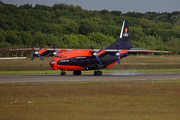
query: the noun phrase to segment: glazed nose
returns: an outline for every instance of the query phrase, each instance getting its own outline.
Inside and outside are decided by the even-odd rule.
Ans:
[[[54,59],[52,59],[49,64],[50,64],[50,66],[54,65],[56,62]]]

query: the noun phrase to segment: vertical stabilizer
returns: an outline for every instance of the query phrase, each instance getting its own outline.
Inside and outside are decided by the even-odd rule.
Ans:
[[[117,44],[119,44],[119,49],[128,49],[133,48],[133,46],[131,42],[129,40],[129,30],[128,21],[126,20],[124,20],[123,23],[120,35],[120,38],[118,39],[112,44],[105,49],[116,49],[117,48]]]
[[[125,20],[124,19],[121,31],[120,36],[121,39],[124,39],[124,41],[129,41],[129,29],[128,22],[129,21]]]

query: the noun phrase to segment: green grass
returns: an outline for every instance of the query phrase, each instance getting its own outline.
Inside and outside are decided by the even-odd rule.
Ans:
[[[53,83],[19,84],[0,84],[0,120],[8,120],[10,119],[17,120],[21,119],[26,120],[31,120],[29,119],[37,120],[41,119],[46,120],[52,119],[67,120],[106,120],[110,119],[121,120],[129,120],[133,119],[142,120],[146,119],[151,120],[179,120],[180,104],[180,81],[139,81],[135,82],[92,82],[70,83]]]

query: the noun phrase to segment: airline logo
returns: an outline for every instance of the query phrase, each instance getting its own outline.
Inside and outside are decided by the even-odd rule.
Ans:
[[[127,33],[127,28],[125,28],[125,32]]]
[[[127,32],[127,28],[125,28],[125,33],[123,33],[123,37],[128,37],[129,35]]]

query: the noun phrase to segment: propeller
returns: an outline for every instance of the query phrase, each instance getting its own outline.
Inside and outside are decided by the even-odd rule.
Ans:
[[[120,64],[120,60],[121,54],[119,51],[119,44],[117,44],[117,51],[116,55],[118,58],[118,64]]]
[[[53,46],[55,52],[55,44],[53,42]]]
[[[90,47],[94,53],[94,47],[93,49],[92,44]]]
[[[58,54],[55,50],[55,44],[53,42],[53,46],[54,52],[53,53],[48,55],[47,57],[56,56],[54,55]]]
[[[99,50],[98,52],[94,52],[94,49],[92,46],[90,46],[92,50],[94,53],[93,52],[93,57],[94,55],[100,64],[101,62],[101,61],[99,57],[98,58],[99,53],[104,49]]]
[[[55,50],[55,44],[53,42],[53,46],[54,52],[53,53],[48,55],[47,57],[55,56],[56,55],[63,52],[67,52],[66,51],[65,49],[62,49],[58,51]]]
[[[93,53],[94,57],[95,56],[99,63],[101,63],[101,61],[99,57],[98,56],[98,52]]]
[[[44,60],[42,56],[40,55],[40,51],[43,47],[42,45],[41,48],[37,51],[36,52],[33,46],[30,47],[33,49],[34,53],[33,57],[31,59],[32,62],[33,60],[37,55],[38,57],[39,55],[40,59]]]

